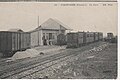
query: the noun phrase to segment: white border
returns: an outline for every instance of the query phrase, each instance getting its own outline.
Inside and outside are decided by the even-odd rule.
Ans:
[[[116,80],[120,80],[120,65],[119,61],[120,63],[120,59],[119,56],[120,58],[120,54],[119,51],[120,53],[119,47],[120,49],[120,42],[119,44],[120,37],[119,39],[120,35],[119,37],[120,33],[120,0],[116,0],[118,1],[118,66],[117,71],[118,69],[117,75],[117,79]],[[32,1],[34,2],[0,2],[1,3],[7,3],[5,4],[10,3],[65,3],[63,2],[36,2]],[[73,79],[76,80],[113,80],[115,79]],[[55,80],[65,80],[67,79],[53,79]],[[68,3],[77,3],[75,2],[65,2]],[[40,80],[40,79],[30,79],[33,80]],[[45,80],[54,80],[52,79],[44,79]],[[10,79],[3,79],[6,80],[12,80]],[[14,80],[19,80],[17,79],[11,79]],[[31,80],[29,79],[23,79],[26,80]],[[79,3],[81,2],[76,2]],[[83,1],[82,3],[84,3]],[[85,3],[87,3],[86,1]],[[101,3],[100,1],[99,3]],[[89,1],[89,3],[90,3],[90,2]],[[92,2],[91,1],[91,3],[92,3]],[[0,78],[0,80],[1,80],[1,79]],[[42,79],[41,80],[44,80]],[[70,79],[69,78],[69,80],[70,80]]]

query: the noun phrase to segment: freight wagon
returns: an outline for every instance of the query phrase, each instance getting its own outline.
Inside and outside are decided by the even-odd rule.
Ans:
[[[78,34],[76,33],[67,33],[67,48],[71,47],[74,48],[78,47]]]
[[[99,40],[99,33],[98,32],[94,32],[94,40],[95,42]]]
[[[59,34],[57,37],[57,45],[65,45],[66,43],[66,35],[62,34]]]
[[[107,39],[112,39],[114,37],[113,33],[107,33]]]
[[[86,32],[86,37],[85,35],[86,40],[86,44],[88,44],[94,42],[94,33],[92,32]]]
[[[76,33],[78,34],[78,45],[81,46],[87,43],[86,42],[85,34],[86,36],[85,32],[80,32]]]
[[[20,46],[20,50],[27,50],[25,49],[30,48],[30,33],[28,32],[22,32],[24,33],[20,33],[20,42],[19,40],[20,44],[19,42]]]
[[[74,48],[79,47],[83,45],[84,45],[95,42],[101,40],[102,40],[103,36],[103,33],[97,32],[77,32],[75,33],[67,33],[67,48]]]
[[[75,48],[83,45],[86,43],[85,35],[87,35],[83,32],[78,32],[76,33],[68,33],[67,36],[67,48],[71,47]]]
[[[30,41],[30,34],[28,33],[20,32],[16,32],[4,31],[0,31],[0,52],[4,58],[4,56],[11,56],[17,51],[24,50],[28,48],[29,48],[30,43],[29,39]]]
[[[110,42],[114,42],[115,38],[113,34],[114,33],[107,33],[107,37],[105,39],[106,41],[112,43]]]
[[[103,33],[102,32],[98,32],[98,37],[99,41],[102,41],[103,39]]]

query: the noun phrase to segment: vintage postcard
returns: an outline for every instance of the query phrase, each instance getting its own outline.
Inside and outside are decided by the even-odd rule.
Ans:
[[[118,58],[117,47],[118,39],[117,41],[118,35],[118,5],[117,0],[59,0],[4,0],[0,0],[0,79],[118,79]]]

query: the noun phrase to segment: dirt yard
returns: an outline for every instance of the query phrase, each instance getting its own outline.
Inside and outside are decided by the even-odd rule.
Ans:
[[[115,44],[108,44],[108,46],[102,50],[101,51],[97,51],[85,52],[84,54],[80,54],[78,59],[74,61],[67,64],[67,66],[62,66],[62,68],[58,70],[58,73],[56,73],[56,76],[52,76],[51,78],[63,78],[61,79],[65,78],[70,79],[68,78],[73,79],[116,79],[117,77],[117,45]]]
[[[44,55],[40,55],[36,57],[32,58],[29,58],[18,60],[11,62],[6,62],[6,59],[0,60],[1,65],[0,66],[0,78],[5,78],[9,79],[13,78],[14,79],[18,78],[29,79],[47,79],[45,78],[54,79],[116,79],[117,77],[117,44],[113,43],[100,42],[96,42],[85,46],[79,47],[81,48],[67,49],[61,48],[56,51],[52,49],[47,51],[45,50],[46,53]],[[42,50],[39,46],[36,50],[40,51]],[[50,47],[53,48],[55,47]]]

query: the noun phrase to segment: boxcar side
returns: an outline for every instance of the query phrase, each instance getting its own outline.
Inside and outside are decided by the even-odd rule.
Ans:
[[[24,48],[24,34],[20,33],[20,50],[23,50]]]
[[[84,41],[84,32],[78,32],[78,42],[79,46],[82,46],[84,42],[83,39]]]
[[[19,33],[14,32],[10,32],[12,35],[12,39],[11,37],[12,41],[12,51],[17,51],[18,49],[18,47],[17,47],[19,44],[17,40],[18,39],[18,35]]]
[[[89,32],[86,32],[86,36],[85,34],[86,40],[86,44],[90,43],[90,36]]]
[[[26,35],[26,48],[30,48],[30,33],[27,32]]]
[[[99,37],[98,32],[95,32],[94,35],[94,40],[95,42],[99,40]]]
[[[12,49],[11,45],[12,45],[11,41],[12,43],[12,34],[7,32],[0,32],[0,40],[1,38],[0,43],[0,50],[1,52],[10,51]]]
[[[86,32],[86,37],[85,35],[86,39],[86,44],[88,44],[94,42],[94,33],[92,32]]]
[[[90,32],[90,43],[94,42],[94,33],[92,32]]]
[[[57,37],[57,45],[65,45],[66,43],[66,35],[62,34],[59,34]]]
[[[16,32],[2,31],[0,33],[0,53],[2,53],[4,57],[5,56],[12,56],[15,52],[20,50],[27,49],[29,46],[30,48],[30,35],[25,33]]]
[[[103,39],[103,33],[102,32],[98,32],[98,37],[99,41],[102,41]]]
[[[67,47],[70,48],[68,47],[73,47],[74,48],[79,46],[78,43],[78,34],[76,33],[68,33],[67,36]]]
[[[20,40],[19,38],[20,42],[19,40],[20,46],[20,50],[25,50],[30,47],[30,33],[25,32],[21,32],[23,33],[20,33]]]
[[[18,50],[18,46],[17,48],[18,44],[18,40],[17,42],[18,37],[18,33],[11,32],[3,31],[1,32],[0,33],[0,52],[4,53],[3,54],[3,56],[11,56],[15,53],[14,52]]]

